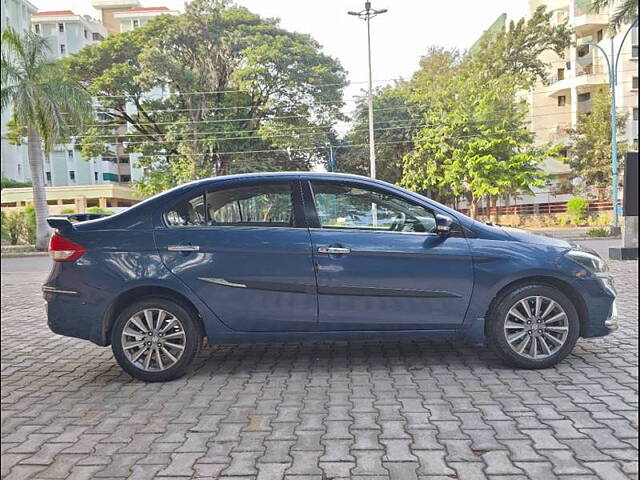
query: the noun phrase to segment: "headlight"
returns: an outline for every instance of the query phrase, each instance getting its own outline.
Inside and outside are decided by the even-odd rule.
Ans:
[[[566,253],[566,256],[575,262],[579,264],[588,270],[594,273],[608,272],[608,266],[605,260],[602,259],[597,253],[588,251],[581,249],[574,249]]]

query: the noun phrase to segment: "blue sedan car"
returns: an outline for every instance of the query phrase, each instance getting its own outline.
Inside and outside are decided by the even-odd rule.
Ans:
[[[559,240],[480,223],[420,195],[383,182],[352,175],[311,173],[277,173],[228,176],[198,181],[169,190],[111,217],[74,223],[63,217],[49,217],[49,224],[56,229],[49,246],[55,265],[43,288],[50,329],[59,334],[86,339],[102,346],[110,345],[123,370],[143,381],[165,381],[181,376],[197,354],[205,338],[211,343],[397,339],[458,338],[486,344],[506,363],[521,368],[551,367],[570,353],[579,337],[601,337],[616,328],[615,291],[604,261],[595,253]]]

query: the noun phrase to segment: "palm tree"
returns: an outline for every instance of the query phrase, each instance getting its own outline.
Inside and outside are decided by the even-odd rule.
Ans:
[[[621,26],[625,24],[630,23],[638,16],[638,0],[593,0],[592,7],[592,11],[599,12],[615,5],[615,9],[610,19],[610,23],[609,27],[614,33],[618,31]]]
[[[32,32],[26,32],[22,36],[10,27],[2,32],[1,79],[0,100],[2,112],[13,104],[13,116],[16,126],[26,132],[28,153],[33,192],[33,199],[36,215],[36,248],[44,251],[47,247],[49,229],[46,220],[48,209],[44,182],[43,153],[47,153],[75,127],[79,127],[91,112],[91,98],[79,85],[69,80],[59,62],[51,57],[50,47],[45,38]]]

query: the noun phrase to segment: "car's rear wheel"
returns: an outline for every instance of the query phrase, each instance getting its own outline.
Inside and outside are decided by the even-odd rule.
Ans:
[[[203,337],[195,316],[179,303],[163,298],[147,298],[136,302],[122,310],[116,320],[111,333],[111,342],[114,355],[120,366],[128,373],[138,379],[149,382],[168,381],[182,376],[199,351],[202,344]]]
[[[568,355],[574,348],[580,333],[580,323],[578,314],[574,304],[566,295],[556,288],[541,284],[532,284],[519,287],[507,292],[496,301],[487,318],[488,322],[487,340],[490,347],[503,361],[512,366],[529,369],[547,368],[556,364]]]

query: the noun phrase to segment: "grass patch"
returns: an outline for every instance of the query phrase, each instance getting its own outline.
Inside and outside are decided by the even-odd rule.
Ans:
[[[587,236],[596,238],[609,237],[610,235],[610,231],[608,228],[600,227],[596,227],[590,229],[586,231]]]

